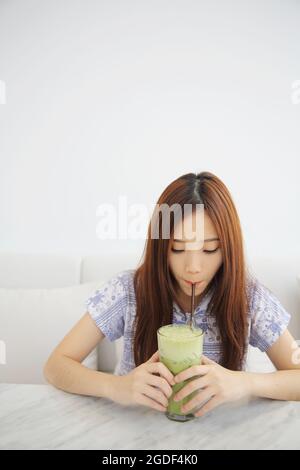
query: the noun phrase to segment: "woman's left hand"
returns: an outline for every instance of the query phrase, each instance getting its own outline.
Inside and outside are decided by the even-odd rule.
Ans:
[[[202,415],[223,403],[237,400],[250,396],[250,390],[249,376],[246,372],[240,371],[232,371],[225,368],[213,361],[202,355],[202,361],[200,365],[195,365],[181,372],[174,378],[176,383],[178,383],[196,376],[199,377],[192,380],[179,391],[172,399],[178,398],[174,401],[179,401],[188,396],[200,388],[199,393],[190,400],[186,405],[181,408],[181,411],[185,413],[190,412],[204,401],[206,402],[194,415],[198,417]]]

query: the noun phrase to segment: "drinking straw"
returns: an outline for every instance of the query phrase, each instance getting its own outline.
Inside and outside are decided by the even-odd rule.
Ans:
[[[191,303],[191,307],[190,322],[190,327],[192,330],[193,322],[194,311],[195,299],[195,285],[193,282],[192,287]]]

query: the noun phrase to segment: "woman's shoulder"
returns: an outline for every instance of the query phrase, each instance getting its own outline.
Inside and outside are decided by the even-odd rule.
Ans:
[[[266,301],[270,299],[276,299],[274,293],[255,276],[252,272],[248,271],[246,277],[246,291],[250,310],[252,310],[256,307],[258,303],[264,300]]]
[[[260,289],[261,285],[259,281],[255,275],[251,272],[247,270],[246,277],[246,292],[249,303],[252,304],[254,297]]]
[[[117,300],[119,298],[123,298],[131,294],[134,284],[134,279],[135,269],[128,269],[117,272],[104,281],[100,281],[98,287],[96,287],[90,296],[87,301],[88,304],[98,305],[100,303]]]
[[[268,287],[252,273],[250,271],[247,275],[246,287],[249,307],[249,312],[251,316],[257,315],[259,312],[272,313],[280,314],[285,317],[289,316],[282,304],[280,300],[269,287]]]
[[[132,294],[134,274],[135,270],[127,269],[116,273],[106,281],[101,283],[85,302],[87,312],[89,313],[96,324],[107,337],[112,341],[122,336],[124,332],[129,305],[133,305],[131,294]]]
[[[291,317],[290,313],[285,309],[281,302],[271,290],[253,275],[249,274],[247,281],[247,289],[249,304],[249,309],[248,314],[250,318],[250,336],[249,343],[253,346],[257,347],[262,351],[266,351],[279,337],[287,327]]]
[[[120,281],[126,285],[127,285],[131,286],[134,280],[136,269],[125,269],[127,270],[123,270],[117,273],[116,273],[115,277],[120,280]]]
[[[136,271],[136,269],[127,269],[119,272],[115,274],[115,275],[111,280],[112,285],[116,285],[120,284],[122,287],[123,293],[130,297],[134,296],[135,295],[134,284],[134,279]]]

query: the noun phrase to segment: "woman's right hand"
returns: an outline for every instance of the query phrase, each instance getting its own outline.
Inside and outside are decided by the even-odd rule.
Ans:
[[[131,405],[140,404],[154,409],[160,411],[165,412],[168,405],[168,399],[172,393],[172,385],[175,385],[174,376],[162,362],[159,362],[159,354],[157,350],[149,360],[134,369],[126,375],[118,377],[112,400],[123,405]]]

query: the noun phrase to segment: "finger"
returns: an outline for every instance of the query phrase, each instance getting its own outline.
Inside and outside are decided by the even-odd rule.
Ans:
[[[162,377],[159,377],[152,374],[149,374],[149,377],[147,381],[149,385],[155,386],[161,390],[165,395],[168,399],[172,395],[173,391],[171,386],[170,385],[167,380]]]
[[[214,396],[214,392],[212,388],[211,387],[207,387],[207,388],[200,392],[192,399],[186,404],[181,407],[182,412],[187,413],[185,412],[189,412],[200,405],[205,401],[209,399]]]
[[[151,363],[147,363],[147,371],[151,373],[158,373],[167,380],[170,385],[175,385],[175,383],[173,375],[169,370],[164,364],[160,362],[153,363],[149,362]]]
[[[145,385],[142,392],[143,394],[144,395],[154,400],[158,403],[164,407],[167,407],[168,405],[168,400],[165,396],[161,391],[160,389],[154,387],[149,385]]]
[[[174,397],[174,401],[178,401],[182,400],[198,389],[202,389],[207,386],[210,385],[210,381],[209,377],[206,375],[196,379],[195,379],[191,381],[180,390]]]
[[[198,417],[202,416],[206,413],[210,411],[215,408],[221,404],[222,404],[222,400],[219,397],[215,396],[212,398],[199,409],[194,415]]]
[[[178,383],[185,380],[198,375],[204,375],[208,373],[210,369],[210,365],[195,365],[181,372],[177,375],[174,378],[175,382]]]
[[[202,354],[201,360],[201,364],[215,364],[217,363],[207,357],[203,355]]]
[[[152,363],[152,362],[156,362],[160,360],[159,357],[159,351],[157,350],[150,358],[147,362]]]
[[[138,402],[140,404],[156,410],[159,411],[164,412],[166,411],[166,407],[157,402],[142,394],[141,395]]]

